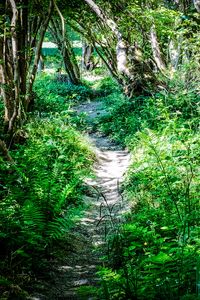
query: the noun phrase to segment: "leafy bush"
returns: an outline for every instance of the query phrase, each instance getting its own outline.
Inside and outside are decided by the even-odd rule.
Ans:
[[[110,299],[179,299],[183,295],[195,293],[198,278],[195,274],[199,268],[199,248],[200,244],[199,235],[199,205],[200,191],[199,186],[200,178],[199,173],[200,151],[199,134],[194,134],[189,130],[183,129],[177,132],[167,127],[161,134],[155,133],[150,130],[140,133],[132,144],[133,150],[133,162],[129,172],[126,190],[133,207],[131,214],[127,215],[127,221],[122,226],[119,234],[111,238],[108,260],[112,268],[104,269],[99,273],[104,283],[109,291]],[[115,276],[109,276],[115,271]]]
[[[199,108],[200,102],[199,91],[195,82],[186,83],[181,75],[172,79],[167,89],[162,89],[156,94],[147,97],[141,96],[128,99],[120,93],[112,93],[103,99],[111,114],[102,118],[99,126],[102,131],[111,136],[119,143],[128,147],[132,154],[132,162],[124,186],[124,191],[132,207],[131,212],[126,215],[126,219],[116,234],[111,234],[108,238],[108,248],[107,257],[104,257],[105,265],[98,273],[101,279],[102,288],[98,291],[101,299],[153,299],[198,299],[195,288],[199,286],[199,248],[200,244],[199,235],[199,206],[200,192],[199,185],[200,181],[199,170],[200,157],[199,128]]]
[[[93,96],[93,91],[85,86],[74,86],[56,81],[52,76],[43,75],[37,78],[35,89],[36,98],[33,112],[29,113],[29,122],[24,129],[20,129],[25,138],[22,145],[18,143],[10,153],[14,162],[7,162],[0,154],[0,195],[1,199],[0,208],[0,275],[4,275],[1,285],[0,295],[7,293],[11,299],[24,299],[28,296],[22,287],[26,285],[29,272],[38,272],[43,269],[45,261],[51,256],[54,240],[61,240],[65,238],[85,209],[85,205],[82,200],[85,188],[83,182],[85,178],[91,176],[91,167],[95,158],[92,151],[76,129],[85,129],[85,116],[77,116],[71,107],[75,102],[88,99]],[[21,274],[22,272],[27,279],[22,280]]]
[[[28,139],[26,144],[21,146],[19,144],[11,153],[14,163],[8,163],[1,159],[1,180],[0,193],[2,199],[0,205],[0,245],[1,269],[5,274],[17,269],[21,270],[22,266],[27,268],[32,267],[32,270],[39,266],[38,257],[46,256],[49,248],[54,239],[59,239],[66,235],[83,210],[82,193],[83,195],[83,182],[84,178],[89,176],[94,156],[84,140],[72,127],[66,125],[62,120],[54,118],[54,120],[42,120],[38,122],[34,121],[27,126]]]
[[[100,121],[100,128],[105,134],[110,135],[119,143],[125,146],[135,133],[144,129],[145,128],[149,128],[155,130],[162,130],[170,123],[175,124],[196,130],[198,130],[199,125],[200,103],[200,95],[191,90],[186,93],[186,91],[172,92],[164,91],[148,97],[140,96],[128,99],[123,95],[119,93],[113,93],[106,97],[104,101],[108,108],[111,115],[102,118]]]
[[[82,85],[75,85],[59,82],[53,76],[47,75],[42,75],[37,79],[34,90],[37,96],[35,105],[35,109],[45,113],[52,112],[58,112],[67,111],[68,107],[78,102],[85,101],[94,97],[94,93],[89,87]]]
[[[111,77],[106,77],[101,80],[95,85],[95,89],[98,91],[99,95],[103,96],[107,96],[113,93],[120,93],[121,91],[120,87],[119,86],[115,80]]]

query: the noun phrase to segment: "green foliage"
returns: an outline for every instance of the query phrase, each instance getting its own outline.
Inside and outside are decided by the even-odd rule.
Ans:
[[[149,130],[140,134],[133,152],[133,161],[129,173],[126,190],[133,207],[131,214],[127,215],[127,221],[121,228],[119,235],[111,238],[108,260],[112,268],[100,274],[104,281],[106,276],[108,289],[114,285],[109,294],[111,299],[132,299],[131,295],[138,299],[178,299],[183,295],[195,292],[196,280],[196,268],[198,268],[199,254],[199,201],[200,195],[199,184],[200,180],[199,171],[199,135],[193,135],[186,130],[169,134],[167,130],[161,134],[156,134]],[[117,275],[111,277],[113,268]],[[119,282],[113,280],[117,276]],[[117,295],[113,293],[117,288]]]
[[[34,110],[31,116],[35,117],[36,116],[48,118],[54,119],[54,117],[62,119],[65,124],[72,126],[81,130],[85,130],[86,126],[86,119],[84,114],[77,116],[76,112],[72,109],[77,102],[88,101],[94,98],[94,93],[92,89],[86,85],[76,86],[57,81],[55,77],[43,74],[43,75],[38,77],[35,86],[35,97]]]
[[[118,84],[116,82],[112,77],[106,77],[101,80],[95,85],[95,88],[101,96],[107,96],[111,94],[117,92],[115,93],[120,93],[120,88]]]
[[[1,159],[0,170],[1,168],[0,191],[1,200],[0,207],[0,245],[1,269],[4,275],[8,273],[22,269],[22,268],[35,270],[41,266],[38,262],[38,257],[46,257],[53,242],[66,236],[70,229],[80,217],[84,207],[82,200],[83,190],[83,180],[91,175],[91,166],[95,157],[84,140],[76,130],[67,125],[60,117],[48,120],[34,121],[28,124],[26,130],[28,138],[26,144],[17,146],[11,153],[14,163],[8,163]]]
[[[197,74],[191,74],[194,76],[188,81],[184,80],[190,77],[190,70],[186,69],[185,71],[181,70],[184,76],[180,76],[180,73],[175,75],[173,80],[170,81],[168,90],[163,89],[158,93],[151,96],[140,96],[129,99],[119,92],[111,92],[107,97],[102,98],[110,113],[108,116],[104,117],[100,120],[100,130],[114,138],[116,142],[120,143],[125,146],[129,143],[135,133],[144,129],[145,128],[149,128],[155,130],[162,130],[171,123],[172,127],[176,126],[181,128],[184,127],[197,131],[199,126],[200,100],[199,92],[197,88],[198,86],[198,81],[195,81]],[[113,90],[111,86],[109,90]]]
[[[106,261],[106,267],[99,271],[102,287],[100,293],[102,299],[199,299],[195,294],[197,285],[199,281],[198,275],[199,269],[199,206],[200,192],[199,185],[200,181],[199,170],[200,157],[199,128],[199,97],[197,80],[185,80],[190,74],[190,68],[185,67],[184,73],[175,76],[168,86],[168,90],[164,89],[158,93],[151,96],[128,99],[118,93],[112,93],[104,100],[110,111],[110,115],[101,119],[100,129],[109,134],[118,142],[129,147],[132,154],[132,164],[129,169],[124,188],[126,196],[130,201],[132,208],[118,232],[108,238],[108,251]],[[196,78],[194,74],[191,74],[192,78]]]
[[[61,55],[58,51],[57,49],[48,49],[48,51],[45,51],[45,48],[44,51],[42,50],[43,57],[43,61],[45,69],[51,69],[55,70],[61,68],[62,68],[62,59]]]
[[[90,298],[91,296],[93,300],[98,299],[97,297],[96,299],[96,297],[98,289],[96,287],[92,286],[89,286],[85,285],[80,287],[77,290],[78,295],[84,300],[84,299],[86,300]]]
[[[27,279],[18,278],[17,274],[42,271],[45,261],[51,257],[54,243],[65,238],[81,216],[85,208],[83,201],[84,187],[84,179],[92,176],[91,167],[94,161],[95,157],[87,142],[76,129],[85,129],[85,120],[83,116],[77,117],[71,106],[76,102],[88,100],[93,97],[93,92],[88,86],[74,86],[60,82],[53,76],[42,75],[37,78],[34,90],[36,98],[33,112],[29,113],[27,125],[23,129],[23,135],[25,139],[22,144],[15,145],[10,154],[14,162],[7,162],[4,157],[0,156],[0,195],[1,199],[0,208],[0,275],[5,276],[5,281],[1,285],[0,297],[5,294],[12,299],[26,299],[25,292],[20,288],[27,284]]]
[[[34,122],[28,126],[27,131],[29,138],[26,146],[19,146],[12,154],[16,163],[8,182],[4,177],[4,185],[11,184],[11,180],[15,185],[12,190],[9,185],[10,193],[5,197],[5,201],[0,205],[8,205],[7,209],[2,214],[11,213],[13,222],[15,217],[19,217],[14,209],[13,204],[23,216],[24,220],[22,221],[32,238],[34,233],[30,229],[36,228],[36,239],[38,232],[44,232],[48,235],[48,222],[52,223],[55,218],[61,225],[61,220],[65,223],[68,217],[68,209],[80,205],[81,183],[84,177],[88,175],[91,163],[91,152],[86,145],[84,141],[74,129],[67,126],[57,118],[57,120]],[[63,218],[57,219],[61,214]],[[14,167],[11,164],[10,169]]]
[[[94,97],[94,93],[89,87],[82,85],[74,85],[66,83],[59,82],[56,78],[56,76],[42,74],[37,80],[35,84],[34,90],[37,96],[35,105],[35,109],[42,113],[57,112],[59,113],[68,110],[69,106],[73,105],[78,102],[86,101]]]

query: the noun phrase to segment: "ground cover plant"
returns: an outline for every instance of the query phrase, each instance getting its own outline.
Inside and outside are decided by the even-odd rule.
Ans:
[[[199,54],[200,38],[200,0],[141,1],[91,0],[62,1],[50,0],[9,0],[0,2],[0,217],[0,299],[26,299],[36,275],[41,275],[52,258],[62,252],[59,248],[61,241],[68,243],[68,234],[84,209],[83,196],[84,192],[92,193],[84,186],[84,179],[88,177],[95,157],[82,135],[91,134],[101,150],[98,141],[105,141],[104,146],[116,150],[115,161],[103,154],[98,162],[104,157],[103,172],[110,161],[120,166],[123,154],[128,157],[127,152],[117,153],[118,149],[127,148],[132,154],[132,162],[123,185],[117,184],[117,191],[122,198],[129,201],[126,214],[117,218],[111,216],[115,208],[104,200],[113,229],[108,232],[105,227],[105,254],[101,261],[103,266],[98,272],[101,288],[87,284],[79,289],[81,298],[94,294],[97,299],[153,299],[200,299],[199,230],[199,166],[200,58]],[[80,105],[81,112],[85,109],[96,119],[89,123],[84,113],[77,115],[75,105]],[[92,232],[85,228],[86,234],[95,233],[95,222],[91,222]],[[106,175],[100,178],[96,188],[101,187]],[[101,215],[103,207],[100,203],[100,223],[105,217]],[[84,251],[88,249],[82,239]],[[107,181],[105,188],[112,184]],[[93,82],[87,82],[86,76]],[[59,247],[54,252],[54,245]]]
[[[39,76],[35,85],[34,90],[36,94],[35,104],[34,109],[40,111],[44,113],[54,112],[58,112],[60,113],[67,110],[69,108],[80,102],[88,101],[95,97],[93,90],[89,86],[85,85],[75,85],[65,82],[60,82],[56,75],[48,75],[44,73]]]
[[[147,97],[135,97],[129,100],[121,94],[114,93],[105,98],[105,103],[110,109],[110,115],[100,120],[100,129],[123,145],[129,147],[132,154],[132,161],[123,190],[132,205],[132,212],[127,214],[126,219],[120,228],[116,227],[116,234],[108,236],[107,266],[98,272],[102,280],[102,292],[99,297],[107,299],[197,299],[196,290],[199,283],[199,203],[200,195],[199,184],[200,180],[199,173],[199,109],[200,99],[198,91],[198,82],[186,87],[184,78],[179,75],[179,80],[175,76],[168,89]]]
[[[56,89],[63,88],[63,84],[45,78],[36,85],[37,101],[40,101],[40,118],[38,118],[38,104],[35,105],[35,109],[29,116],[29,121],[21,133],[24,137],[23,142],[15,146],[9,154],[10,160],[7,160],[5,156],[1,156],[0,194],[1,198],[0,209],[0,242],[1,248],[0,252],[1,262],[1,296],[10,299],[24,299],[28,296],[25,286],[29,284],[27,278],[44,271],[45,263],[51,257],[54,244],[66,237],[70,230],[77,222],[85,208],[82,198],[84,191],[84,179],[91,176],[91,169],[95,156],[85,140],[75,128],[84,123],[78,118],[73,117],[73,111],[70,112],[65,90],[61,97],[56,93]],[[46,91],[45,87],[51,86],[51,96],[46,97]],[[38,256],[42,260],[38,264]]]

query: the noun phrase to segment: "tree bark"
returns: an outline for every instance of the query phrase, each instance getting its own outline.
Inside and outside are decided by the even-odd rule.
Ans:
[[[50,23],[50,27],[51,33],[55,43],[56,43],[63,59],[65,70],[69,77],[69,81],[73,84],[80,84],[80,73],[77,61],[72,49],[72,47],[69,40],[68,39],[66,31],[64,26],[64,29],[63,29],[63,25],[54,17],[53,16]],[[64,35],[64,36],[62,31],[65,30]]]
[[[171,65],[174,70],[177,70],[178,66],[180,62],[180,60],[182,60],[181,56],[182,48],[182,42],[179,37],[179,40],[175,42],[178,44],[176,46],[175,43],[172,39],[169,43],[169,45],[168,49],[170,61]]]
[[[26,97],[26,105],[25,110],[27,111],[29,106],[33,103],[31,103],[32,99],[32,95],[33,83],[34,83],[37,72],[38,65],[40,58],[41,53],[42,45],[47,28],[49,24],[50,19],[53,9],[53,4],[52,0],[50,0],[48,9],[46,17],[45,17],[43,23],[42,21],[41,28],[39,34],[39,38],[36,47],[34,59],[32,70],[30,73],[28,81]]]
[[[0,152],[2,156],[5,160],[9,162],[13,162],[13,160],[9,153],[9,152],[4,141],[0,140]]]
[[[137,43],[132,47],[130,45],[128,41],[123,36],[117,24],[113,19],[109,18],[103,10],[92,0],[84,0],[90,7],[97,16],[101,21],[105,28],[108,27],[114,35],[113,41],[116,40],[115,57],[117,68],[118,76],[118,80],[122,85],[127,96],[131,97],[135,94],[139,94],[145,91],[145,94],[149,88],[149,83],[155,84],[156,82],[155,76],[149,65],[143,58],[141,49],[138,48]]]
[[[166,65],[164,61],[163,56],[161,52],[160,47],[157,36],[155,25],[153,24],[150,31],[150,39],[151,45],[153,56],[157,66],[160,71],[164,71],[166,69]]]
[[[57,36],[57,40],[58,40],[60,36],[60,41],[58,41],[60,45],[60,50],[63,57],[63,59],[66,71],[68,74],[72,83],[75,84],[80,84],[80,71],[70,42],[67,36],[66,26],[65,25],[66,21],[57,5],[55,0],[53,0],[54,6],[57,11],[60,18],[61,24],[61,28],[60,32],[61,34]],[[56,24],[59,26],[59,23]],[[54,29],[55,31],[55,27],[54,25]]]
[[[98,40],[94,34],[94,32],[92,28],[88,28],[88,26],[86,26],[84,22],[80,22],[82,21],[75,19],[77,20],[75,20],[78,25],[79,26],[75,26],[75,24],[70,23],[70,26],[77,32],[84,37],[84,39],[88,41],[88,43],[92,44],[98,55],[109,71],[112,77],[113,77],[120,83],[118,84],[122,84],[121,78],[119,78],[119,75],[117,69],[116,57],[116,53],[115,48],[113,52],[112,41],[110,42],[107,36],[106,43],[106,44],[101,41]],[[103,27],[101,23],[98,23],[99,31],[103,30]]]
[[[91,0],[84,0],[96,14],[111,30],[114,34],[117,40],[116,50],[116,54],[117,66],[118,72],[124,74],[129,77],[130,75],[130,71],[128,65],[128,59],[127,57],[128,47],[117,25],[112,19],[108,18],[104,12],[99,8],[97,4],[96,4]]]
[[[200,0],[193,0],[194,5],[198,13],[200,13]]]
[[[90,44],[85,41],[83,41],[82,48],[82,65],[83,69],[88,70],[86,71],[91,71],[95,68],[94,55],[94,49],[93,45]]]
[[[44,69],[44,58],[42,54],[40,54],[40,56],[38,64],[38,72],[40,72],[41,73]]]
[[[21,126],[26,118],[26,114],[32,91],[33,84],[37,70],[37,66],[40,54],[42,43],[52,10],[52,0],[49,0],[49,9],[47,15],[44,12],[43,20],[35,15],[31,9],[31,5],[28,0],[7,0],[1,7],[2,23],[0,29],[0,71],[1,83],[0,87],[5,109],[4,119],[5,127],[5,133],[8,133],[8,136],[12,136],[17,126]],[[34,62],[33,67],[28,81],[27,83],[28,75],[28,69],[31,65],[33,56],[32,53],[32,49],[37,39],[39,31],[40,27],[40,35],[35,53]],[[31,32],[36,28],[36,33]],[[30,25],[31,20],[34,22]]]

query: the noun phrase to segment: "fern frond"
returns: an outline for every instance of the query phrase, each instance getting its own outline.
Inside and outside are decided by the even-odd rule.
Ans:
[[[49,222],[47,233],[50,239],[59,239],[67,232],[69,228],[69,224],[70,222],[68,218],[64,217],[58,217],[55,219],[50,223]]]
[[[42,232],[45,226],[45,218],[43,213],[40,208],[40,207],[37,206],[37,204],[32,202],[32,201],[29,200],[25,202],[23,208],[22,207],[23,214],[22,212],[23,220],[26,230],[38,229],[37,230],[37,231]]]

